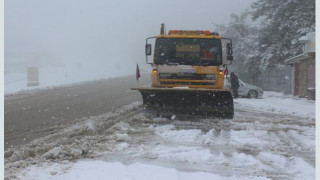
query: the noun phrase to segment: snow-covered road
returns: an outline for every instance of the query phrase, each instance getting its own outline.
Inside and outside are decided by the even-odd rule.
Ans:
[[[65,128],[58,132],[33,141],[23,146],[19,146],[9,149],[5,153],[5,175],[7,179],[22,179],[26,180],[41,179],[50,179],[54,180],[67,179],[168,179],[220,179],[224,180],[251,179],[297,179],[310,180],[315,178],[315,102],[302,99],[297,99],[274,92],[266,92],[263,99],[235,99],[235,106],[236,112],[233,120],[209,118],[200,119],[174,118],[170,119],[155,117],[151,114],[144,112],[140,101],[125,106],[115,111],[103,115],[80,119],[77,124]]]

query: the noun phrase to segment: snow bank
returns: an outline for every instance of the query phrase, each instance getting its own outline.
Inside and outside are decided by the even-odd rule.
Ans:
[[[18,179],[29,180],[37,179],[56,180],[66,180],[64,179],[73,180],[99,180],[103,179],[118,180],[133,180],[131,179],[141,180],[200,180],[198,179],[205,180],[251,180],[268,180],[268,178],[251,176],[241,177],[234,176],[230,177],[221,176],[216,174],[201,172],[182,172],[172,168],[161,167],[159,166],[136,163],[129,165],[125,165],[119,162],[107,162],[94,160],[86,161],[82,160],[77,162],[71,167],[67,165],[61,165],[57,163],[48,163],[41,166],[32,166],[27,169],[18,176]]]
[[[151,151],[146,153],[152,154],[153,156],[163,160],[167,160],[179,162],[187,162],[191,164],[201,163],[205,163],[209,161],[212,161],[214,157],[211,153],[209,149],[205,149],[201,147],[189,147],[187,146],[169,147],[161,145],[159,145]]]
[[[162,137],[170,139],[177,142],[187,142],[191,143],[195,142],[198,137],[202,134],[201,130],[197,129],[191,129],[189,130],[184,130],[166,131],[156,131],[156,134]]]
[[[246,147],[248,146],[258,148],[258,147],[262,148],[271,142],[269,141],[265,141],[270,135],[271,134],[266,131],[261,131],[257,130],[248,129],[246,130],[237,131],[233,130],[230,131],[230,135],[229,144],[235,146],[241,146]]]
[[[242,98],[234,99],[235,105],[235,109],[240,108],[252,109],[252,110],[272,112],[282,114],[287,114],[300,116],[306,118],[315,118],[315,101],[313,101],[301,98],[294,97],[290,95],[285,95],[281,93],[265,91],[262,99],[252,99]]]
[[[279,155],[269,153],[265,152],[261,152],[257,157],[259,160],[268,164],[273,168],[273,171],[279,171],[286,172],[293,175],[294,173],[294,176],[292,176],[292,179],[297,180],[303,179],[307,180],[311,180],[315,179],[315,168],[313,167],[301,158],[299,157],[289,157],[289,158]]]

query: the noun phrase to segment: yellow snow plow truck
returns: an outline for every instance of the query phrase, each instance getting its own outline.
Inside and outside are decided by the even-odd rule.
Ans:
[[[142,96],[144,106],[148,109],[154,111],[159,114],[173,115],[177,113],[181,113],[185,115],[216,116],[226,118],[233,118],[234,112],[233,98],[229,90],[224,89],[224,71],[227,66],[227,62],[231,63],[233,59],[232,50],[232,43],[231,39],[220,37],[218,33],[214,33],[206,30],[187,31],[183,30],[170,30],[166,35],[163,23],[161,25],[160,35],[146,38],[145,52],[147,63],[152,65],[151,82],[151,87],[144,87],[130,88],[140,92]],[[148,62],[148,58],[152,53],[152,47],[149,43],[150,39],[155,39],[155,45],[153,58],[153,62]]]

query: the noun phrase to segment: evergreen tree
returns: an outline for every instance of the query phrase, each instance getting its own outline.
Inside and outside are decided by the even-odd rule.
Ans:
[[[234,56],[234,60],[231,66],[230,72],[232,71],[239,75],[239,77],[249,83],[258,84],[254,82],[259,82],[258,80],[260,76],[261,72],[259,69],[261,61],[257,60],[259,54],[258,49],[258,32],[259,32],[257,27],[253,26],[248,23],[249,17],[248,10],[238,15],[236,14],[231,14],[231,22],[226,25],[219,25],[219,29],[222,36],[225,37],[231,38],[233,43]]]
[[[268,68],[277,68],[277,65],[283,63],[283,61],[302,52],[302,47],[298,40],[302,36],[315,30],[315,0],[258,0],[251,5],[252,10],[246,11],[238,15],[234,14],[231,15],[231,22],[226,25],[219,25],[220,34],[225,37],[229,37],[233,40],[234,58],[231,71],[236,72],[243,80],[253,84],[263,86],[261,79],[264,71]],[[259,20],[261,23],[259,27],[255,27],[248,21],[249,17],[253,20]]]
[[[309,32],[315,31],[315,0],[259,0],[251,5],[252,11],[250,12],[253,20],[262,19],[262,22],[258,40],[259,44],[260,57],[262,58],[261,64],[268,66],[272,66],[283,63],[283,61],[302,52],[302,47],[298,40],[302,36]]]

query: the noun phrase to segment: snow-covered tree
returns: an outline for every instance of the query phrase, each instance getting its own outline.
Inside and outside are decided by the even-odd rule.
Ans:
[[[231,14],[231,22],[226,25],[219,25],[220,32],[223,37],[227,37],[232,39],[233,43],[234,55],[234,60],[229,70],[232,71],[239,75],[245,81],[253,83],[261,73],[259,68],[260,64],[260,60],[256,60],[259,54],[257,46],[258,46],[258,28],[252,25],[247,21],[251,20],[249,18],[248,10],[238,15],[236,14]]]
[[[250,12],[253,20],[259,19],[262,21],[259,35],[258,45],[262,64],[269,66],[273,66],[277,64],[281,64],[286,59],[302,52],[302,48],[298,40],[299,38],[307,33],[315,30],[315,0],[259,0],[251,5],[252,10]]]
[[[263,87],[262,77],[266,69],[272,69],[277,68],[279,64],[283,64],[283,61],[302,52],[302,47],[298,40],[299,38],[307,33],[315,30],[315,0],[258,0],[251,5],[251,9],[246,11],[238,15],[234,14],[231,15],[231,22],[226,25],[219,25],[219,31],[222,36],[231,38],[233,40],[234,54],[234,60],[230,70],[237,73],[241,78],[249,83],[262,86]],[[252,22],[249,21],[250,18],[259,22],[261,22],[258,27],[254,26]]]

